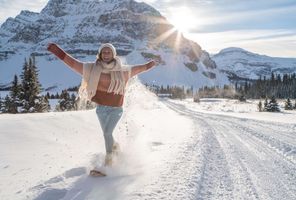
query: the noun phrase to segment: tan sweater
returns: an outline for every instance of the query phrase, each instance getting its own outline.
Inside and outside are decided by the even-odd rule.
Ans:
[[[100,105],[103,105],[115,107],[121,107],[123,104],[124,98],[124,94],[116,94],[112,92],[112,93],[107,92],[110,84],[111,82],[111,78],[110,74],[108,74],[102,73],[97,87],[96,94],[92,97],[91,101],[92,101]],[[128,72],[124,72],[125,80],[125,87],[128,81]]]

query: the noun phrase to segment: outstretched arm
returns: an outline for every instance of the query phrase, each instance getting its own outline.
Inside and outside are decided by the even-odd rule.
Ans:
[[[134,66],[131,71],[131,76],[134,76],[142,72],[146,71],[150,69],[157,64],[156,63],[154,60],[151,61],[145,64],[141,65]]]
[[[68,54],[61,48],[56,44],[54,43],[49,43],[47,49],[49,51],[59,58],[60,59],[72,69],[76,72],[82,75],[83,73],[83,63],[78,60],[74,58]]]

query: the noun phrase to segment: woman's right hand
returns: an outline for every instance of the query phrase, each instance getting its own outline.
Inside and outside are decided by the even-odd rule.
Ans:
[[[53,43],[48,43],[48,45],[47,50],[49,51],[55,55],[62,60],[64,60],[64,59],[66,55],[66,54],[57,44]]]
[[[147,70],[151,69],[152,67],[156,65],[156,63],[153,59],[151,62],[150,60],[147,64],[146,62],[146,66]]]

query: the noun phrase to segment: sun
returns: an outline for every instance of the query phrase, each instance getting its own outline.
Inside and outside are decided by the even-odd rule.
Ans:
[[[194,28],[196,20],[195,17],[190,9],[186,7],[181,7],[179,8],[174,8],[176,9],[172,10],[172,14],[169,20],[174,26],[176,29],[184,34],[188,34],[190,31],[190,30]]]
[[[182,7],[175,8],[177,7],[171,8],[169,8],[166,12],[166,14],[167,20],[160,20],[159,23],[164,23],[165,25],[170,24],[174,26],[164,32],[153,40],[150,44],[159,44],[164,41],[172,35],[174,35],[175,39],[174,44],[174,50],[178,51],[180,48],[182,40],[183,37],[189,38],[193,31],[197,29],[202,23],[203,22],[201,17],[198,17],[198,13],[193,13],[193,12],[190,8],[186,6],[182,6]]]

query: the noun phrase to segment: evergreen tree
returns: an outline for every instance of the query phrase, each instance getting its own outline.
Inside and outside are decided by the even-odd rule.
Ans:
[[[49,99],[52,97],[50,95],[48,91],[46,94],[46,98]]]
[[[35,102],[35,106],[34,111],[37,112],[48,112],[50,109],[50,107],[48,99],[46,96],[38,96],[38,98],[36,98]]]
[[[288,98],[285,103],[285,110],[293,110],[293,106],[291,101],[290,98]]]
[[[21,89],[21,85],[19,84],[17,74],[16,76],[15,74],[14,79],[12,83],[12,87],[10,89],[10,99],[11,103],[10,106],[11,104],[9,111],[10,109],[10,113],[18,113],[18,108],[21,104],[20,98],[18,97],[20,97]]]
[[[21,112],[41,112],[48,111],[49,107],[48,100],[40,95],[41,90],[41,86],[38,79],[38,71],[36,66],[35,59],[36,58],[33,57],[29,58],[29,62],[28,63],[26,59],[23,66],[22,75],[21,73],[22,84],[20,97],[21,101]]]
[[[72,93],[70,98],[71,98],[72,101],[75,101],[76,99],[76,97],[74,93]]]
[[[280,112],[279,106],[276,100],[275,96],[272,96],[272,97],[269,103],[268,104],[266,111],[271,112]]]
[[[264,102],[264,106],[263,111],[267,111],[268,105],[268,98],[266,97]]]
[[[263,111],[261,99],[258,104],[258,108],[259,112],[262,112]]]
[[[26,104],[26,103],[29,99],[29,95],[27,91],[29,91],[29,86],[28,81],[29,77],[28,72],[28,63],[26,59],[25,60],[23,66],[21,76],[20,74],[21,80],[21,91],[20,98],[22,102],[21,101],[22,109],[22,113],[24,109],[24,104]],[[27,106],[26,107],[27,109]]]
[[[271,78],[271,85],[274,86],[275,84],[275,75],[272,71]]]
[[[75,101],[75,97],[73,100],[73,97],[71,98],[67,90],[63,90],[60,96],[61,97],[56,108],[56,110],[61,111],[69,111],[74,110],[76,106]]]
[[[70,98],[73,105],[73,110],[78,110],[78,104],[77,106],[78,97],[77,99],[74,93],[72,93]]]
[[[241,96],[240,94],[239,101],[242,102],[246,102],[246,97],[242,94]]]
[[[4,105],[4,101],[2,99],[0,95],[0,114],[3,113]]]
[[[7,96],[6,94],[5,100],[4,98],[4,102],[2,106],[2,112],[5,113],[9,113],[13,112],[13,104],[11,99],[8,94]]]

